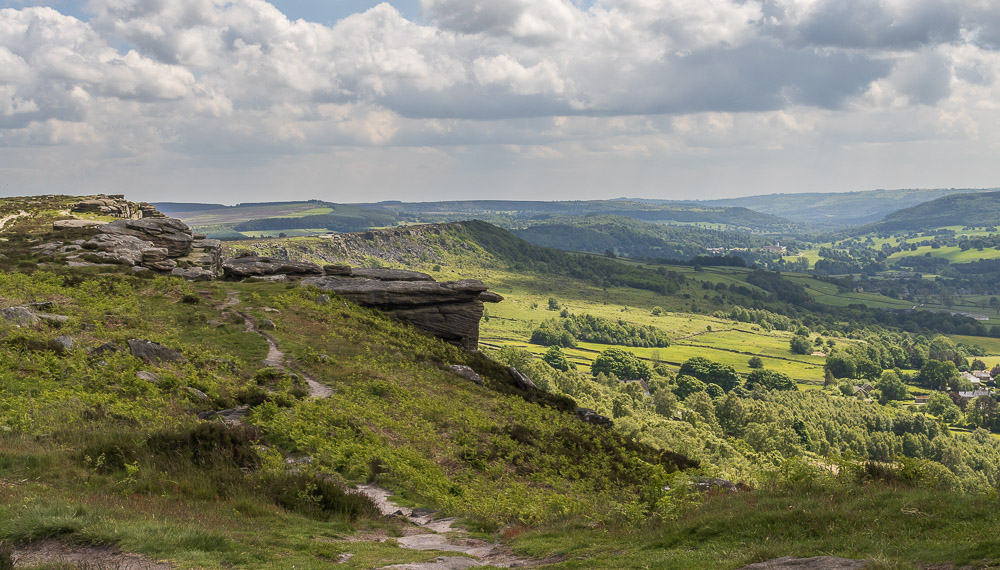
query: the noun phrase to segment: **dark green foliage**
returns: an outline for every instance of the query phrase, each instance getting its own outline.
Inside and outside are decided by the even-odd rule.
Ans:
[[[532,334],[531,342],[548,346],[557,345],[565,347],[574,347],[578,341],[633,347],[669,347],[670,340],[665,333],[651,326],[633,324],[621,319],[616,322],[605,318],[586,315],[571,315],[564,319],[544,321]]]
[[[748,390],[752,390],[755,386],[760,386],[766,389],[773,390],[797,390],[796,384],[792,378],[786,374],[777,371],[764,369],[757,369],[752,371],[748,374],[745,386]]]
[[[591,368],[594,375],[602,374],[611,375],[623,380],[636,380],[649,378],[651,374],[648,364],[629,352],[619,348],[610,348],[603,351],[594,361]]]
[[[752,356],[748,361],[748,366],[752,369],[758,369],[763,368],[764,364],[761,358],[757,356]]]
[[[790,351],[795,354],[807,355],[812,353],[813,349],[813,345],[807,336],[794,335],[790,341]]]
[[[708,385],[693,376],[681,375],[676,379],[676,383],[673,388],[673,392],[676,396],[678,398],[682,400],[686,399],[691,395],[697,392],[706,390]]]
[[[944,362],[932,359],[927,361],[921,369],[915,380],[921,385],[938,390],[944,390],[950,387],[957,388],[960,376],[957,368],[953,362],[949,361]]]
[[[968,226],[995,226],[1000,218],[1000,192],[952,194],[889,214],[880,222],[868,229],[885,233],[904,230],[919,231],[924,229],[955,225]]]
[[[908,391],[906,386],[895,371],[887,370],[881,376],[881,377],[874,387],[880,391],[879,401],[883,404],[893,400],[904,400],[908,398]]]
[[[255,429],[248,427],[229,427],[219,423],[207,422],[200,422],[190,428],[182,428],[157,432],[150,435],[146,442],[146,447],[155,454],[167,457],[173,457],[204,468],[211,468],[217,465],[233,465],[243,469],[252,469],[258,466],[259,458],[254,448],[259,444],[261,436]]]
[[[368,497],[358,492],[344,491],[339,484],[332,481],[304,473],[285,472],[279,475],[264,476],[260,480],[261,490],[271,501],[287,510],[295,512],[320,520],[328,520],[332,518],[354,520],[364,517],[375,518],[379,516],[379,510]]]
[[[732,366],[714,362],[702,357],[695,357],[688,360],[682,364],[678,373],[680,375],[686,375],[694,377],[704,382],[718,385],[727,392],[741,385],[742,381],[736,371]]]
[[[566,357],[565,353],[557,346],[551,346],[542,358],[543,361],[554,369],[562,371],[569,371],[571,364]]]

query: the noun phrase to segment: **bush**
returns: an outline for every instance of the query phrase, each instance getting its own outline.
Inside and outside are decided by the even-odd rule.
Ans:
[[[629,352],[619,348],[610,348],[600,353],[593,363],[592,372],[594,376],[602,373],[612,375],[624,380],[636,380],[649,378],[652,374],[648,364]]]
[[[293,473],[287,472],[279,475],[270,475],[260,479],[262,493],[278,506],[319,520],[328,520],[335,517],[353,520],[363,517],[376,518],[380,513],[370,498],[358,492],[346,492],[337,483],[302,473]]]

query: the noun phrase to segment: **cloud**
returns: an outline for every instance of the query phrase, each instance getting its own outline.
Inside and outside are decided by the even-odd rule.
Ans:
[[[828,138],[845,145],[883,139],[873,125],[898,141],[961,137],[981,143],[1000,128],[995,101],[1000,100],[1000,5],[978,0],[519,0],[421,0],[422,22],[408,20],[387,2],[329,25],[290,19],[265,0],[88,0],[86,22],[43,6],[0,10],[0,147],[74,147],[97,163],[102,155],[117,160],[169,161],[242,165],[343,152],[347,148],[441,148],[458,165],[469,147],[495,148],[504,158],[533,156],[531,164],[571,161],[575,153],[649,161],[724,148],[749,148],[758,132],[762,148],[822,146]]]

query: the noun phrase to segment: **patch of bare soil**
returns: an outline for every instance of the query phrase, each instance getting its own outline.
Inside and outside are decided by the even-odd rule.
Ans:
[[[52,564],[63,564],[85,570],[170,570],[170,564],[153,561],[139,554],[124,552],[113,546],[70,545],[56,540],[44,540],[16,548],[12,556],[15,568]]]

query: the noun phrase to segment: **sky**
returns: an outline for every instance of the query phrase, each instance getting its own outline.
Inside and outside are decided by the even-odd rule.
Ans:
[[[775,193],[850,191],[881,188],[1000,187],[1000,2],[987,0],[394,0],[0,0],[0,195],[122,193],[135,200],[233,203],[314,198],[342,202],[502,199],[575,200],[626,196],[689,200]]]

